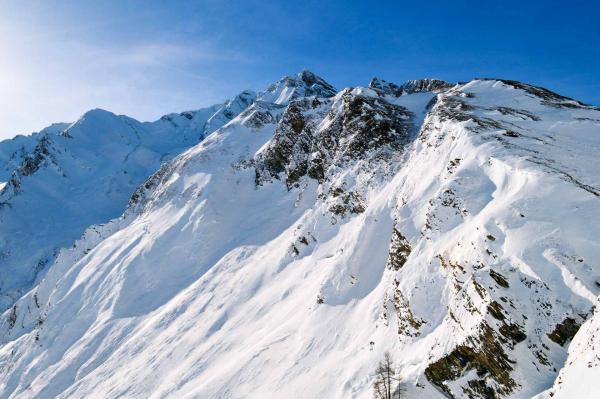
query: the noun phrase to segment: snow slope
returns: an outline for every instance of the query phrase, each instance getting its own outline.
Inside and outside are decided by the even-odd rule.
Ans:
[[[32,136],[20,136],[0,143],[0,308],[6,309],[20,296],[29,290],[36,279],[54,259],[60,247],[69,247],[91,225],[106,222],[121,214],[134,190],[165,161],[195,144],[207,134],[227,123],[251,103],[256,95],[250,92],[244,92],[226,103],[195,111],[167,115],[152,123],[141,123],[131,118],[100,110],[89,111],[73,124],[55,124]]]
[[[600,179],[596,156],[600,147],[600,110],[519,82],[479,79],[456,85],[417,81],[393,87],[377,79],[368,87],[349,88],[336,93],[320,78],[304,72],[257,95],[257,100],[230,122],[160,168],[133,195],[123,216],[103,225],[90,227],[72,248],[62,250],[39,283],[4,313],[0,326],[0,397],[173,397],[230,398],[236,397],[370,398],[375,365],[390,350],[402,377],[405,397],[432,398],[527,398],[548,393],[565,362],[587,360],[597,325],[595,315],[580,329],[600,293],[599,245],[600,227],[591,222],[600,215]],[[560,374],[567,397],[580,372],[568,364]],[[600,368],[594,363],[586,372],[586,381],[598,381]]]
[[[70,125],[66,123],[57,123],[48,127],[37,133],[34,133],[28,136],[19,135],[11,139],[0,141],[0,181],[5,182],[9,180],[12,173],[22,162],[24,157],[33,150],[40,136],[47,134],[58,134]]]
[[[575,336],[569,348],[569,354],[564,367],[561,371],[552,388],[536,397],[539,399],[558,398],[558,399],[571,398],[593,398],[597,396],[600,385],[598,380],[600,365],[600,349],[599,345],[600,339],[600,308],[597,300],[594,306],[594,311],[589,320],[585,322]]]

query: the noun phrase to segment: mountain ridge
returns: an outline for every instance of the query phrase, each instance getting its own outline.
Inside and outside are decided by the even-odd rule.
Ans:
[[[585,322],[600,292],[600,274],[593,260],[598,254],[597,229],[587,223],[600,209],[596,199],[600,178],[594,168],[600,118],[596,109],[528,85],[481,79],[455,85],[426,80],[391,86],[375,81],[374,87],[355,87],[332,94],[325,85],[317,89],[299,86],[304,72],[292,79],[284,78],[225,125],[166,163],[135,191],[123,216],[100,226],[90,227],[72,249],[63,249],[42,280],[5,312],[1,323],[0,372],[6,382],[0,388],[1,397],[74,397],[111,395],[177,397],[297,396],[310,397],[371,397],[372,372],[386,350],[395,357],[407,397],[566,397],[578,388],[561,389],[557,374],[571,381],[573,373],[561,370],[568,356],[575,359],[594,329],[596,316]],[[576,337],[581,324],[586,337]]]
[[[89,110],[71,124],[54,124],[37,134],[0,142],[0,153],[5,164],[5,181],[0,190],[0,235],[4,237],[0,242],[0,306],[6,308],[36,281],[61,248],[70,245],[90,225],[106,222],[120,214],[134,190],[165,161],[199,141],[213,130],[225,124],[243,110],[255,97],[254,93],[245,91],[227,102],[198,110],[166,115],[153,122],[140,122],[132,118],[101,109]],[[41,219],[47,228],[42,232],[37,226]],[[49,215],[42,217],[40,211]],[[44,198],[55,198],[49,201]]]

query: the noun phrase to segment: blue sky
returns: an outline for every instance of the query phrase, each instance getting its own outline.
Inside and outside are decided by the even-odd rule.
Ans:
[[[414,2],[340,1],[113,1],[0,1],[0,138],[38,130],[52,122],[74,120],[88,109],[99,107],[145,120],[155,119],[165,113],[197,108],[224,100],[245,88],[260,89],[283,75],[295,73],[305,68],[312,70],[339,88],[367,84],[373,75],[398,82],[413,78],[435,77],[451,81],[462,81],[477,77],[504,77],[540,85],[589,103],[600,104],[600,2],[592,1],[443,1]]]

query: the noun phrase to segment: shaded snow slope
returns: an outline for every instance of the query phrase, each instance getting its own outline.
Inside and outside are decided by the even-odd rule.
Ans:
[[[9,180],[12,173],[22,162],[24,157],[33,150],[39,138],[46,134],[58,134],[70,125],[67,123],[56,123],[46,128],[41,131],[28,136],[19,135],[11,139],[0,141],[0,181],[5,182]]]
[[[560,399],[577,398],[592,398],[597,397],[600,389],[600,344],[600,300],[597,300],[594,305],[594,311],[589,320],[585,322],[575,336],[569,348],[569,354],[564,367],[561,371],[552,388],[535,398],[542,399],[556,398]]]
[[[299,81],[271,89],[226,125],[166,164],[136,190],[123,217],[89,229],[72,249],[63,249],[42,280],[5,313],[0,324],[0,397],[249,397],[372,398],[373,371],[385,351],[390,351],[401,375],[405,397],[432,398],[529,398],[552,388],[568,356],[576,361],[595,332],[595,316],[584,324],[600,291],[599,246],[600,227],[591,222],[600,214],[600,180],[596,158],[600,145],[600,110],[537,88],[509,81],[481,80],[441,87],[413,81],[410,93],[376,87],[347,89],[335,94],[322,88],[298,93]],[[593,365],[586,375],[598,375],[598,365]],[[569,380],[569,365],[560,376]]]
[[[245,92],[225,103],[199,110],[167,115],[155,122],[141,123],[131,118],[100,110],[89,111],[73,124],[55,124],[32,136],[19,136],[14,139],[0,142],[0,308],[5,309],[30,288],[38,276],[54,259],[59,248],[70,246],[91,225],[106,222],[121,214],[134,190],[165,161],[194,145],[207,134],[227,123],[254,101],[255,93]]]

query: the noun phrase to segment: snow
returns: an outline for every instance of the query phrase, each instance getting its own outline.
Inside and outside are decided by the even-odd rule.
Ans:
[[[269,87],[265,91],[258,93],[258,99],[265,102],[280,105],[286,105],[293,99],[318,94],[322,97],[330,97],[335,95],[336,91],[333,87],[319,77],[308,71],[304,71],[295,76],[288,76],[284,77]]]
[[[413,139],[399,155],[371,149],[364,158],[344,159],[328,168],[323,182],[303,176],[298,187],[289,188],[278,178],[257,186],[255,164],[268,149],[288,102],[297,98],[298,80],[281,80],[235,118],[165,164],[122,216],[102,225],[90,227],[72,248],[62,249],[44,276],[4,314],[0,327],[0,397],[247,397],[370,398],[373,371],[386,350],[391,352],[400,370],[406,397],[443,398],[442,391],[424,376],[427,367],[459,346],[473,344],[485,323],[497,334],[510,322],[521,327],[526,339],[500,344],[510,360],[515,387],[503,396],[528,399],[551,389],[564,362],[575,361],[560,372],[562,397],[594,397],[580,386],[598,376],[599,365],[585,369],[595,352],[588,350],[598,332],[597,314],[587,321],[568,347],[549,340],[548,334],[568,316],[582,320],[600,293],[600,270],[593,263],[600,256],[599,227],[591,222],[600,214],[596,155],[600,147],[600,111],[591,108],[555,106],[499,81],[476,80],[438,94],[425,92],[381,97],[412,112]],[[143,165],[158,169],[164,148],[157,131],[133,124],[151,137],[143,150],[127,156],[138,138],[122,119],[96,110],[69,129],[73,140],[83,140],[77,156],[58,162],[67,171],[84,170],[89,159],[104,169],[124,164],[131,170]],[[328,130],[345,110],[341,93],[308,112],[317,119],[315,136]],[[330,211],[334,199],[328,194],[335,186],[362,195],[365,212],[340,216]],[[399,270],[387,267],[393,229],[403,234],[413,250]],[[480,377],[472,367],[444,385],[457,397],[468,397],[463,388]],[[102,182],[98,175],[84,172],[71,186],[86,191],[85,181]],[[100,207],[97,190],[72,198]],[[470,118],[446,117],[459,99]],[[380,94],[364,87],[342,92],[379,98]],[[492,315],[489,309],[494,302],[501,306],[503,321]],[[484,381],[493,388],[503,388],[489,374]],[[507,287],[497,284],[492,271],[505,277]],[[252,123],[255,115],[270,115],[263,124]],[[70,204],[65,197],[57,197],[56,206]],[[409,316],[423,322],[417,326],[407,322]],[[507,125],[517,136],[505,136]],[[167,157],[183,148],[174,146]],[[108,184],[100,192],[112,193]]]
[[[220,127],[242,111],[256,96],[250,92],[244,92],[232,100],[222,104],[195,111],[167,115],[155,122],[141,122],[98,109],[89,111],[73,124],[55,124],[32,136],[19,136],[14,139],[0,142],[0,161],[4,162],[4,179],[8,180],[0,188],[0,216],[0,307],[3,311],[31,287],[43,274],[47,265],[51,264],[60,248],[70,246],[89,226],[106,222],[120,215],[134,190],[164,162],[195,144],[207,134]]]
[[[536,397],[536,399],[562,398],[592,398],[596,396],[600,385],[598,377],[600,376],[600,348],[597,346],[600,339],[600,309],[598,301],[595,304],[595,312],[591,317],[581,328],[573,340],[569,348],[569,354],[564,367],[552,388]]]

